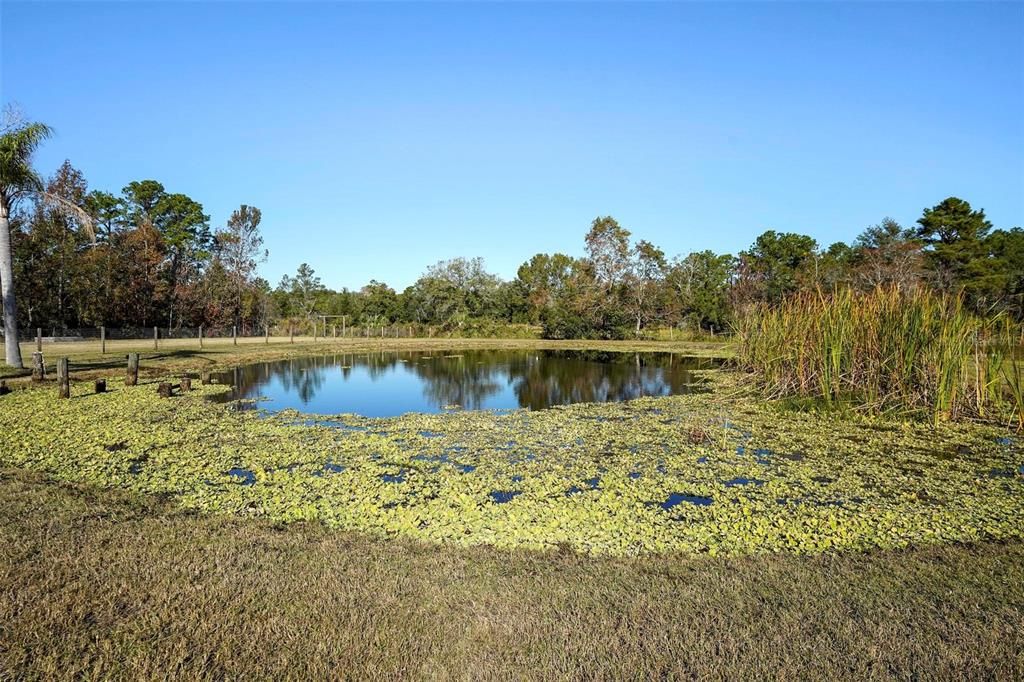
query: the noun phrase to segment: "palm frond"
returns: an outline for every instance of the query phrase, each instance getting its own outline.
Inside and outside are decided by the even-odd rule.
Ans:
[[[41,123],[27,123],[16,127],[7,129],[0,136],[0,192],[9,199],[23,192],[40,192],[43,188],[43,180],[32,168],[31,160],[35,151],[53,132],[49,126]]]

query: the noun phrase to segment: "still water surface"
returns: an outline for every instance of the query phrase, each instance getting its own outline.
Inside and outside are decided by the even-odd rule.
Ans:
[[[664,353],[615,353],[584,351],[541,351],[478,350],[441,352],[395,352],[321,355],[248,365],[215,376],[219,382],[238,387],[236,398],[263,398],[258,407],[272,411],[290,409],[319,414],[353,413],[371,417],[394,416],[410,412],[434,413],[450,409],[538,409],[579,402],[606,402],[627,400],[645,396],[664,396],[700,390],[693,371],[717,366],[714,360]]]

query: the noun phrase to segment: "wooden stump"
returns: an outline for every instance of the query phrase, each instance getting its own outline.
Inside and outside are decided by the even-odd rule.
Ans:
[[[187,392],[191,391],[191,378],[186,376],[181,378],[180,383],[180,388],[181,392]]]
[[[139,354],[137,353],[129,353],[127,356],[127,371],[125,384],[128,386],[134,386],[138,384]]]
[[[158,386],[157,392],[160,397],[167,398],[171,397],[173,394],[173,387],[171,383],[165,382],[161,382]]]
[[[7,386],[5,381],[0,380],[0,396],[6,395],[11,393],[11,389]]]
[[[59,358],[57,364],[57,376],[60,398],[70,398],[70,388],[69,367],[68,358]]]
[[[99,394],[106,392],[106,381],[103,379],[97,379],[94,383],[95,393]]]
[[[35,351],[37,352],[33,352],[33,360],[32,381],[37,382],[45,380],[45,368],[43,356],[41,352]]]
[[[207,385],[211,384],[211,376],[209,372],[202,372],[200,379],[202,385]]]

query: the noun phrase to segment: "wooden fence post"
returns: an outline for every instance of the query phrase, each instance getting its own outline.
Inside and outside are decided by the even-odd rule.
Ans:
[[[191,377],[185,376],[180,379],[180,388],[181,392],[191,392]]]
[[[290,338],[289,341],[290,343],[294,343],[294,326],[291,324],[289,324],[289,334]]]
[[[270,338],[269,329],[270,329],[269,325],[265,325],[265,345],[269,345],[269,336]]]
[[[332,324],[332,336],[333,338],[337,338],[337,327],[335,323],[333,326]]]
[[[100,325],[100,330],[101,350],[101,354],[105,354],[106,350],[106,339],[105,326]]]
[[[105,393],[106,391],[106,380],[102,379],[97,379],[94,383],[94,390],[96,394]]]
[[[129,353],[127,356],[127,371],[125,384],[128,386],[134,386],[138,384],[139,354],[137,353]]]
[[[204,348],[203,347],[203,325],[200,325],[198,329],[198,344],[200,349]]]
[[[37,382],[43,381],[45,378],[45,368],[43,354],[42,352],[37,351],[33,353],[33,360],[32,381]]]
[[[233,325],[232,330],[233,345],[237,346],[237,326]]]
[[[63,357],[58,359],[57,364],[57,374],[60,398],[70,398],[70,384],[68,358]]]
[[[158,340],[159,336],[158,331],[158,327],[154,326],[153,329],[153,338],[154,350],[158,350]]]
[[[42,328],[37,328],[36,340],[37,352],[42,352]]]

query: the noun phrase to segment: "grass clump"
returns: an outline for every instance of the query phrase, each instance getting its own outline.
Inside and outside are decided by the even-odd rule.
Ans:
[[[1014,353],[1018,342],[1013,325],[1004,315],[979,316],[968,310],[961,297],[938,294],[926,289],[907,291],[896,288],[880,288],[864,293],[846,289],[827,294],[821,292],[796,295],[777,306],[756,306],[740,316],[737,326],[739,344],[736,357],[742,367],[756,374],[761,384],[773,397],[818,398],[827,408],[850,406],[875,412],[895,412],[928,416],[935,422],[966,417],[1010,421],[1020,429],[1024,424],[1024,377]]]

